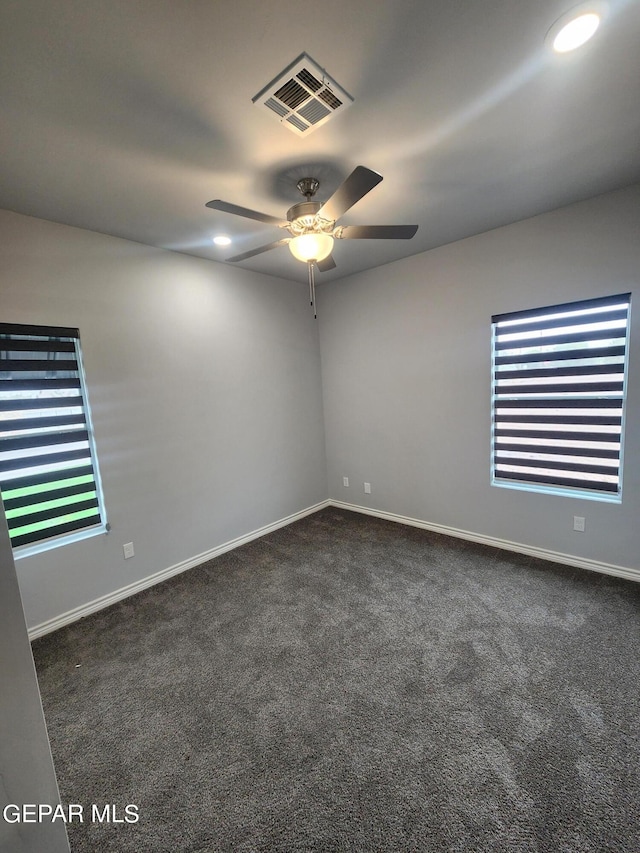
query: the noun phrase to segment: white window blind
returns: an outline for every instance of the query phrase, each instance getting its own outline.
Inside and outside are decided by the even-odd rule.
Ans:
[[[61,544],[70,534],[104,524],[104,519],[94,447],[84,384],[77,329],[6,324],[0,324],[0,485],[12,546],[19,547],[61,537]]]
[[[493,316],[492,372],[493,376],[492,431],[493,482],[549,490],[566,490],[607,499],[621,499],[621,473],[630,293],[615,296]]]

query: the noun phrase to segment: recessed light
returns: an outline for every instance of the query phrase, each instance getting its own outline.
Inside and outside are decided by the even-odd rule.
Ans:
[[[553,40],[553,47],[556,52],[563,53],[573,50],[583,45],[594,35],[600,24],[600,16],[593,12],[588,12],[582,14],[563,26]]]
[[[580,5],[567,12],[556,21],[547,34],[546,40],[556,53],[563,54],[574,50],[583,45],[595,34],[602,20],[604,9],[603,4],[597,3]]]
[[[215,245],[222,246],[226,246],[230,245],[232,241],[228,236],[222,235],[218,235],[213,237],[213,241]]]

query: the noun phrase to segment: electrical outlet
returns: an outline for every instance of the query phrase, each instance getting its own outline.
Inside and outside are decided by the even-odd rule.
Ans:
[[[345,487],[349,487],[349,478],[347,477],[343,477],[343,486]]]
[[[583,532],[585,531],[585,517],[574,516],[573,527],[574,531]]]
[[[371,484],[365,482],[364,485],[364,493],[367,494],[371,494]]]
[[[124,559],[128,559],[134,556],[135,552],[134,551],[134,546],[132,542],[130,542],[123,545]]]

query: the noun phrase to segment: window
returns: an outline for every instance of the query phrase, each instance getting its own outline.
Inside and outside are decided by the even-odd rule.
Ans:
[[[84,532],[94,533],[105,530],[105,518],[82,369],[78,329],[0,324],[0,486],[13,547],[29,552],[64,543]]]
[[[496,316],[492,317],[492,484],[620,502],[622,487],[622,453],[630,294],[615,296]]]

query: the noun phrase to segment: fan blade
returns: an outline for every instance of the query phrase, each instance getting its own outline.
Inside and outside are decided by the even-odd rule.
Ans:
[[[383,180],[382,176],[363,166],[357,166],[353,171],[338,188],[330,198],[318,211],[318,216],[328,220],[337,220],[379,183]]]
[[[280,227],[286,227],[288,223],[270,215],[249,209],[227,202],[220,200],[212,200],[205,205],[206,207],[217,210],[255,220]]]
[[[414,236],[418,229],[418,225],[370,225],[366,226],[345,226],[340,229],[340,233],[335,235],[341,239],[410,239]]]
[[[227,262],[239,262],[275,248],[288,244],[291,238],[284,238],[282,239],[246,252],[236,256],[226,259]]]
[[[336,267],[336,263],[333,258],[333,255],[329,255],[322,261],[316,261],[316,265],[321,272],[329,272],[329,270],[334,270]]]
[[[334,259],[332,255],[329,255],[328,257],[321,261],[316,262],[316,266],[320,272],[324,272],[336,268],[336,264]]]

